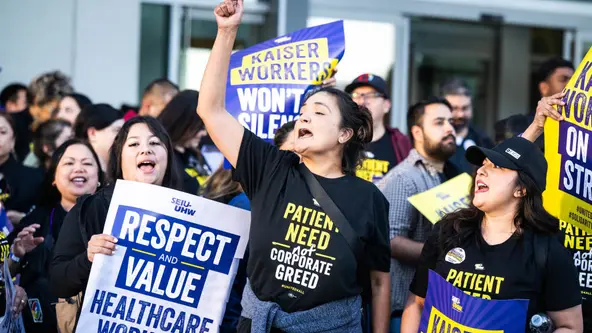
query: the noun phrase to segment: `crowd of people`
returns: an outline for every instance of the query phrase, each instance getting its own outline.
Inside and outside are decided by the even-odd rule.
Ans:
[[[0,243],[12,275],[18,277],[17,293],[12,305],[14,313],[22,313],[27,332],[73,332],[95,255],[112,255],[117,239],[102,232],[116,181],[122,179],[167,187],[252,211],[249,245],[233,283],[220,332],[417,332],[427,291],[429,270],[434,270],[453,285],[474,296],[489,299],[529,299],[527,323],[534,314],[546,313],[558,332],[592,332],[592,309],[582,292],[570,250],[564,248],[558,220],[544,210],[541,197],[546,185],[547,164],[542,151],[544,121],[562,121],[553,105],[562,104],[562,91],[575,69],[567,60],[551,59],[541,67],[537,84],[542,97],[536,109],[496,122],[494,140],[473,124],[472,92],[460,78],[450,78],[441,84],[440,94],[415,103],[407,110],[407,135],[384,124],[392,107],[386,82],[375,74],[361,74],[342,91],[334,87],[334,78],[308,93],[302,104],[299,118],[280,127],[272,145],[245,129],[225,109],[226,80],[231,53],[243,12],[242,1],[225,1],[214,10],[219,30],[204,73],[200,91],[183,90],[164,78],[146,86],[139,109],[122,109],[96,101],[75,90],[67,76],[59,72],[47,72],[33,79],[29,85],[14,83],[0,92],[0,201],[6,213],[8,230]],[[278,275],[277,262],[269,255],[285,240],[291,221],[304,218],[294,212],[298,209],[331,216],[325,231],[330,235],[326,243],[313,249],[332,262],[313,284]],[[440,185],[463,172],[473,176],[469,207],[449,214],[434,225],[406,199]],[[232,166],[232,170],[210,164],[202,152],[204,144],[214,144]],[[482,274],[498,284],[487,286],[473,281]]]

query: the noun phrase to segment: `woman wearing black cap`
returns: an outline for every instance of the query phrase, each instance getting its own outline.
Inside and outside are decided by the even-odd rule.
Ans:
[[[478,166],[471,194],[473,198],[470,207],[449,214],[436,224],[431,235],[424,245],[402,320],[401,332],[417,332],[428,287],[428,271],[432,269],[456,287],[471,295],[487,299],[528,299],[527,324],[536,313],[546,313],[553,322],[556,332],[582,332],[581,298],[576,272],[569,254],[555,236],[558,232],[558,221],[542,207],[542,194],[546,185],[547,163],[540,149],[532,142],[541,134],[545,116],[561,119],[554,110],[542,108],[539,103],[538,117],[524,135],[528,139],[517,137],[506,140],[490,150],[474,146],[467,150],[466,157],[469,162]],[[492,285],[470,282],[480,276],[497,277]],[[546,254],[546,260],[540,260],[542,252]],[[456,254],[455,259],[446,254]]]

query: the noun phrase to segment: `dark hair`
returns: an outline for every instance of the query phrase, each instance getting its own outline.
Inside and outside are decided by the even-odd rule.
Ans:
[[[296,121],[294,120],[286,123],[279,128],[276,132],[274,138],[274,142],[275,146],[279,147],[285,143],[287,139],[289,134],[294,130]]]
[[[165,78],[161,78],[154,80],[148,84],[143,93],[143,97],[150,94],[157,93],[161,95],[175,94],[179,91],[179,87],[175,84],[169,80]]]
[[[495,140],[496,144],[501,142],[509,138],[514,137],[522,133],[527,129],[530,124],[529,118],[525,115],[514,115],[507,118],[497,121],[494,126],[495,134]]]
[[[457,77],[452,77],[442,82],[440,86],[440,96],[455,95],[461,95],[471,97],[472,93],[467,83],[463,80]]]
[[[61,194],[53,184],[55,180],[55,174],[60,161],[68,148],[74,145],[82,145],[90,150],[98,169],[98,178],[99,184],[104,184],[104,175],[101,169],[99,158],[98,156],[89,143],[80,139],[69,139],[60,146],[59,146],[51,157],[51,162],[41,188],[42,189],[38,204],[41,206],[50,207],[55,205],[61,201]]]
[[[73,126],[75,137],[87,140],[88,138],[88,129],[93,128],[101,130],[109,126],[116,121],[123,118],[123,115],[121,111],[114,108],[108,104],[91,104],[82,109],[75,121]]]
[[[549,214],[543,207],[542,192],[538,187],[531,177],[522,171],[518,171],[517,185],[526,190],[525,196],[520,200],[516,214],[514,218],[514,224],[518,233],[522,233],[526,229],[532,230],[533,232],[545,234],[554,234],[559,231],[558,224],[558,219]],[[458,246],[465,241],[476,235],[480,230],[480,225],[485,215],[483,212],[473,205],[474,189],[475,184],[474,180],[470,192],[470,202],[468,207],[446,215],[438,223],[441,227],[438,239],[440,250],[445,251]]]
[[[52,119],[40,124],[33,135],[33,152],[40,162],[41,166],[45,168],[47,160],[51,158],[52,154],[48,154],[43,150],[44,146],[49,146],[51,151],[56,151],[55,141],[66,127],[71,127],[70,123],[64,120],[58,119]]]
[[[24,85],[19,83],[12,83],[14,84],[7,85],[0,93],[0,107],[6,107],[7,102],[16,102],[18,99],[18,93],[23,90],[24,90],[28,92],[27,86]]]
[[[435,104],[442,104],[452,110],[452,106],[446,99],[438,97],[432,96],[424,100],[418,102],[414,104],[408,109],[407,116],[407,128],[409,137],[412,144],[414,144],[414,139],[412,133],[412,127],[417,126],[422,127],[423,121],[423,117],[427,106]]]
[[[171,99],[157,118],[161,122],[171,139],[173,145],[183,145],[189,140],[195,137],[197,133],[205,128],[202,120],[199,116],[196,111],[199,93],[194,90],[184,90]]]
[[[6,120],[13,132],[13,136],[15,139],[17,135],[15,122],[13,117],[9,114],[4,112],[0,112],[0,118],[4,118]]]
[[[164,145],[167,152],[167,168],[163,180],[162,186],[177,190],[182,190],[182,178],[174,156],[173,146],[168,134],[160,122],[154,118],[145,116],[137,116],[127,121],[116,136],[109,152],[109,159],[107,167],[107,178],[110,183],[115,184],[117,179],[123,179],[122,166],[122,153],[123,147],[127,139],[131,127],[137,124],[145,124],[153,135],[157,137]]]
[[[65,96],[63,97],[69,97],[75,100],[81,110],[83,109],[87,106],[92,104],[92,101],[85,95],[77,93],[73,93]]]
[[[537,84],[545,81],[559,68],[569,68],[574,70],[573,63],[567,60],[560,58],[551,58],[544,62],[539,68],[537,72]]]
[[[365,145],[371,142],[373,135],[373,126],[371,113],[365,106],[356,104],[347,93],[335,88],[327,87],[315,91],[308,95],[307,98],[321,92],[327,93],[335,98],[341,115],[341,128],[350,128],[353,132],[353,136],[344,145],[342,156],[342,169],[345,174],[354,175],[357,168],[362,162],[365,157],[364,153]]]

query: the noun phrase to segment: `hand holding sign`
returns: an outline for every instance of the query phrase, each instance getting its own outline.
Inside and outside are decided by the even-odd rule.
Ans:
[[[115,248],[115,244],[118,240],[116,238],[110,235],[104,234],[97,235],[93,235],[89,241],[88,245],[87,254],[89,261],[93,262],[95,254],[101,254],[112,255]]]
[[[542,130],[544,126],[546,118],[551,118],[557,121],[563,120],[563,118],[557,111],[554,107],[556,105],[565,105],[565,102],[561,100],[566,94],[562,92],[549,97],[543,97],[538,103],[535,117],[533,122]]]
[[[219,29],[236,29],[240,24],[243,13],[243,0],[225,0],[224,2],[219,4],[214,11]]]

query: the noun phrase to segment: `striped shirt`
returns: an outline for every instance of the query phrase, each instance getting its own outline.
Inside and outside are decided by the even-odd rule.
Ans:
[[[425,242],[432,228],[432,223],[421,214],[407,200],[410,196],[421,193],[441,184],[441,178],[437,169],[413,148],[407,158],[389,172],[377,185],[389,202],[389,228],[390,240],[397,236],[404,237],[419,242]],[[402,263],[395,259],[391,258],[391,280],[392,286],[391,305],[392,311],[400,311],[404,309],[410,284],[415,272],[415,264]]]

